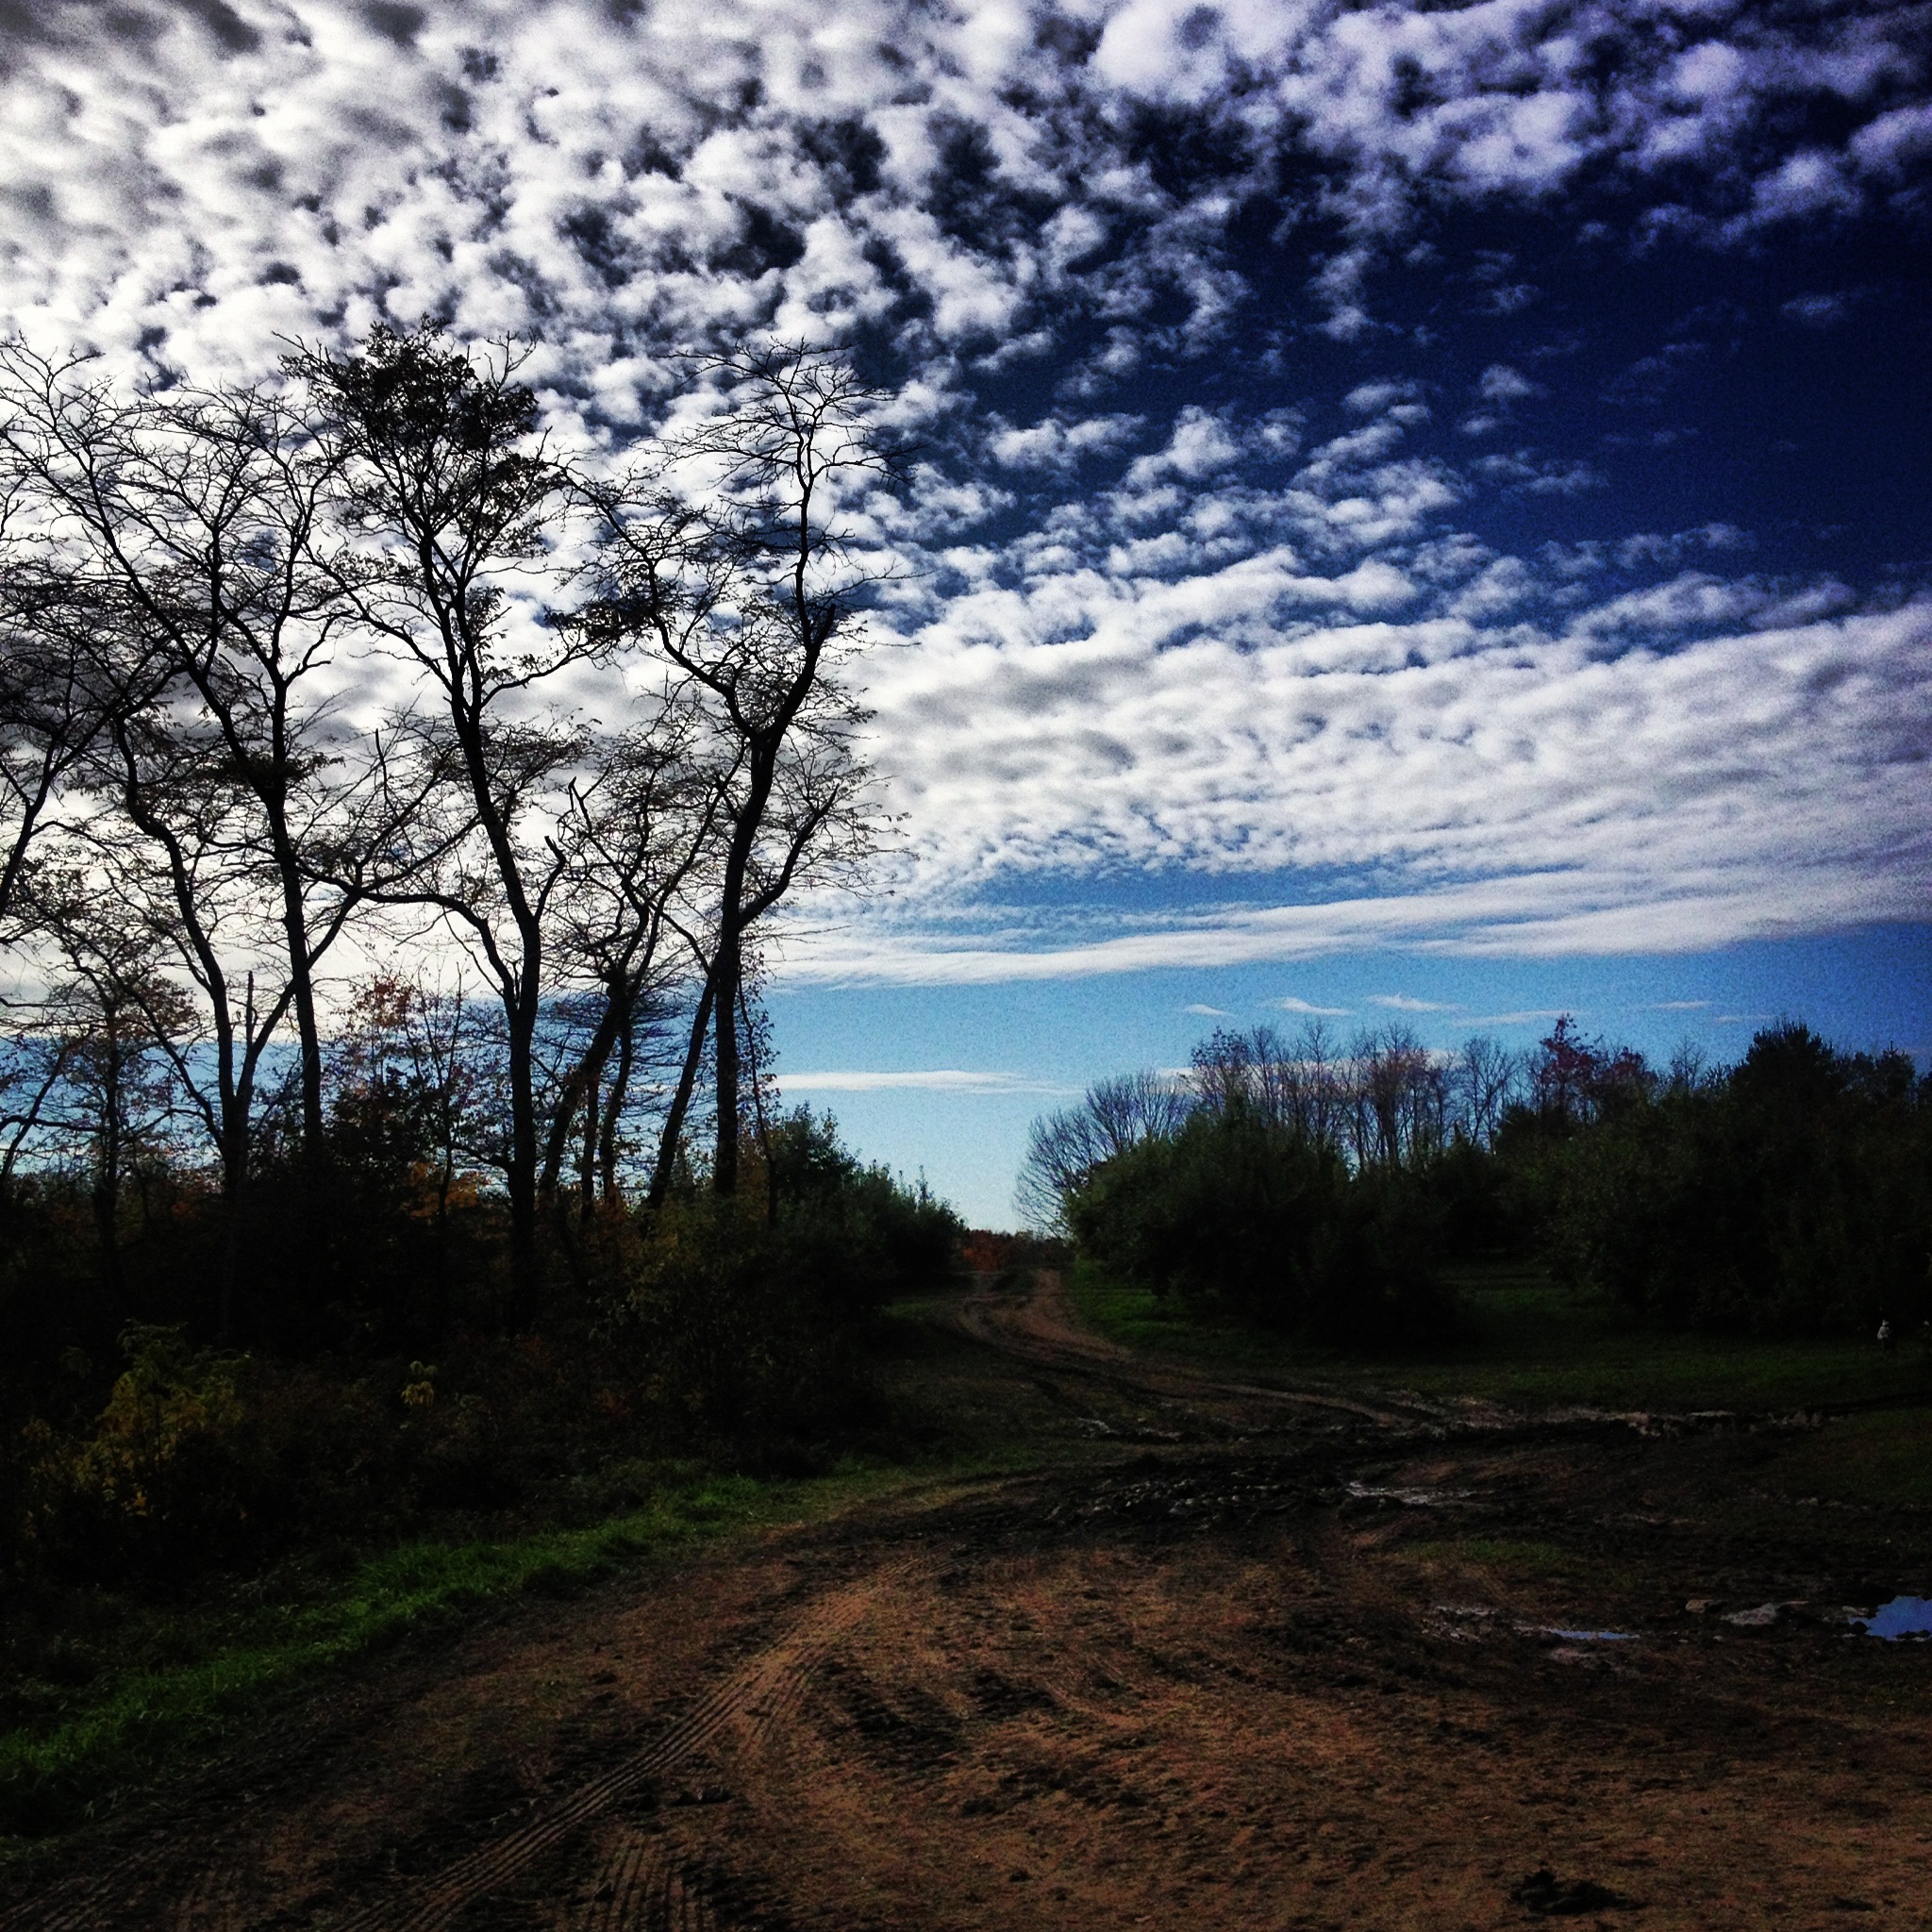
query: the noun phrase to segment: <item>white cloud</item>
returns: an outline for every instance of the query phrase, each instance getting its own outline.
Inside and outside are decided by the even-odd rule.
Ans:
[[[779,1074],[778,1084],[786,1092],[867,1092],[895,1091],[931,1091],[957,1094],[1050,1094],[1072,1091],[1010,1073],[940,1069],[889,1072],[856,1070],[834,1070]]]
[[[1315,1004],[1295,996],[1285,996],[1269,1003],[1281,1010],[1309,1017],[1348,1017],[1351,1009]]]
[[[1660,31],[1647,11],[1531,9],[1518,5],[1358,10],[1340,0],[1128,0],[1091,40],[1091,8],[856,0],[833,16],[803,0],[707,11],[659,0],[616,9],[578,0],[458,0],[420,13],[326,0],[116,8],[49,0],[10,14],[0,121],[0,302],[18,321],[124,349],[157,336],[180,364],[218,368],[278,328],[311,333],[446,311],[473,331],[541,326],[565,367],[589,375],[644,341],[661,344],[756,324],[796,334],[893,322],[908,344],[1005,365],[1047,353],[1075,319],[1114,331],[1091,356],[1094,376],[1139,362],[1150,328],[1177,345],[1210,341],[1248,294],[1224,252],[1229,224],[1293,151],[1287,213],[1340,225],[1344,237],[1316,275],[1331,334],[1363,336],[1376,263],[1442,201],[1541,203],[1586,173],[1626,184],[1633,212],[1721,245],[1769,223],[1830,220],[1910,189],[1932,138],[1910,10],[1807,8],[1790,22],[1694,8]],[[1147,103],[1187,109],[1209,140],[1175,173],[1153,165],[1136,114]]]
[[[1862,921],[1932,915],[1932,787],[1922,747],[1932,739],[1932,604],[1757,628],[1769,593],[1747,585],[1655,597],[1639,623],[1626,597],[1579,611],[1567,633],[1440,615],[1284,625],[1286,572],[1239,575],[1209,602],[1214,625],[1190,636],[1160,607],[1084,579],[1075,603],[1041,591],[1063,621],[1054,642],[1024,597],[1003,593],[979,621],[955,607],[914,652],[881,660],[871,693],[910,832],[900,908],[794,962],[812,974],[995,979],[1309,958],[1361,945],[1526,953],[1680,951]],[[1150,929],[1037,950],[937,945],[918,934],[919,906],[945,904],[1008,872],[1072,877],[1101,864],[1289,875],[1374,867],[1402,882],[1379,892],[1262,911],[1202,912]],[[1069,632],[1064,618],[1085,609],[1089,627]]]
[[[1143,419],[1133,414],[1119,413],[1070,422],[1060,417],[1049,417],[1024,429],[997,425],[988,439],[988,448],[997,463],[1008,469],[1071,472],[1082,458],[1113,451],[1133,439],[1142,426]]]
[[[1484,371],[1476,386],[1477,392],[1486,402],[1505,404],[1524,399],[1540,392],[1540,387],[1509,366],[1494,362]]]
[[[1583,175],[1624,197],[1624,230],[1740,246],[1772,223],[1834,223],[1880,199],[1906,208],[1932,138],[1910,14],[1881,7],[1757,16],[1726,6],[1617,8],[1346,7],[1339,0],[1131,0],[1110,8],[770,0],[752,9],[462,0],[413,16],[331,0],[13,8],[0,91],[0,322],[201,373],[273,361],[276,333],[331,335],[435,314],[470,332],[537,329],[558,420],[587,428],[650,415],[672,382],[667,349],[757,330],[888,342],[906,376],[890,419],[926,446],[915,475],[863,510],[907,567],[879,620],[906,642],[867,668],[879,754],[908,833],[899,900],[829,931],[798,974],[990,978],[1311,957],[1347,947],[1552,952],[1695,946],[1927,911],[1932,605],[1863,606],[1844,584],[1724,573],[1747,536],[1724,525],[1497,555],[1454,526],[1485,490],[1581,514],[1604,478],[1573,454],[1476,445],[1454,463],[1417,448],[1425,392],[1397,368],[1345,392],[1345,434],[1297,389],[1292,311],[1255,417],[1193,380],[1236,315],[1254,312],[1229,225],[1279,180],[1326,328],[1390,371],[1398,339],[1374,314],[1377,271],[1444,207],[1539,206]],[[1075,880],[1104,867],[1282,877],[1281,907],[1195,913],[1069,944],[944,943],[937,926],[1012,873]],[[1686,340],[1633,362],[1604,393],[1632,408],[1662,398],[1705,352]],[[1502,360],[1480,375],[1470,434],[1496,432],[1537,385]],[[1497,252],[1471,284],[1497,315],[1537,299],[1522,263]],[[1137,376],[1159,398],[1162,432],[1106,397]],[[1796,298],[1792,320],[1823,326],[1851,292]],[[973,384],[996,370],[1010,420],[978,409]],[[1592,590],[1612,566],[1666,580]]]
[[[1125,481],[1128,489],[1141,489],[1174,476],[1196,482],[1232,464],[1240,449],[1224,418],[1192,404],[1181,411],[1166,448],[1140,458],[1127,471]]]
[[[1456,1010],[1453,1006],[1403,994],[1369,995],[1369,1004],[1390,1009],[1407,1013],[1431,1013]]]

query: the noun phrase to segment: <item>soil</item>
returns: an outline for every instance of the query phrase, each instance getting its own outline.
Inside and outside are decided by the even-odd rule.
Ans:
[[[1049,1276],[1024,1289],[977,1288],[956,1317],[981,1384],[1046,1417],[1040,1465],[1021,1474],[926,1484],[827,1523],[733,1543],[566,1602],[529,1604],[439,1654],[394,1660],[334,1686],[200,1778],[79,1836],[0,1907],[7,1928],[596,1928],[596,1932],[860,1932],[865,1928],[1487,1927],[1564,1923],[1664,1928],[1932,1926],[1932,1647],[1864,1638],[1844,1612],[1932,1581],[1925,1516],[1805,1507],[1759,1486],[1756,1473],[1805,1418],[1514,1417],[1402,1397],[1262,1387],[1131,1357],[1080,1332]]]

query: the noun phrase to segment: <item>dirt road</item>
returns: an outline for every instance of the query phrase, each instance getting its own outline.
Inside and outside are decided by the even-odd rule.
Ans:
[[[535,1927],[618,1932],[860,1932],[860,1928],[1493,1927],[1555,1916],[1641,1928],[1932,1925],[1932,1650],[1852,1635],[1838,1607],[1928,1579],[1925,1522],[1801,1508],[1752,1487],[1774,1430],[1734,1425],[1641,1431],[1610,1422],[1466,1427],[1420,1400],[1270,1390],[1133,1359],[1081,1333],[1051,1290],[967,1297],[957,1315],[974,1375],[1052,1417],[1033,1473],[912,1490],[832,1523],[737,1544],[568,1603],[530,1607],[435,1658],[392,1665],[330,1692],[203,1784],[76,1846],[67,1877],[0,1910],[6,1927]]]

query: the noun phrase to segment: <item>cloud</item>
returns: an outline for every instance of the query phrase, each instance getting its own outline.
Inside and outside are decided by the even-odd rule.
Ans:
[[[1432,1013],[1457,1010],[1453,1005],[1429,1001],[1403,994],[1369,995],[1369,1004],[1393,1010],[1408,1013]]]
[[[1269,1003],[1280,1010],[1310,1017],[1348,1017],[1351,1009],[1314,1004],[1295,996],[1284,996]]]
[[[1477,393],[1486,401],[1494,404],[1506,404],[1525,399],[1541,392],[1539,386],[1509,366],[1500,363],[1491,363],[1483,373],[1476,385]]]
[[[1207,1004],[1191,1003],[1183,1007],[1181,1010],[1189,1014],[1200,1017],[1216,1018],[1231,1017],[1226,1010]]]
[[[1420,385],[1412,381],[1385,379],[1357,385],[1342,398],[1343,407],[1351,412],[1362,416],[1379,416],[1393,405],[1415,398],[1420,392]]]
[[[1128,471],[1124,481],[1128,489],[1142,489],[1174,475],[1195,482],[1229,466],[1239,455],[1239,446],[1223,417],[1191,404],[1179,414],[1167,446],[1159,452],[1138,458]]]
[[[886,1072],[855,1070],[782,1073],[778,1077],[780,1088],[787,1092],[865,1092],[905,1091],[967,1094],[1054,1094],[1076,1091],[1048,1084],[1009,1073],[941,1069],[907,1072]]]
[[[1023,430],[997,424],[987,441],[991,455],[1002,468],[1069,473],[1084,458],[1108,454],[1132,440],[1142,426],[1143,419],[1136,415],[1119,413],[1072,422],[1054,416]]]
[[[423,10],[316,0],[46,5],[14,9],[0,86],[0,323],[194,375],[269,370],[284,334],[341,341],[382,318],[541,336],[530,369],[560,434],[592,443],[665,408],[679,377],[669,351],[760,333],[861,342],[893,388],[887,420],[919,447],[913,474],[850,509],[903,568],[878,593],[879,650],[859,667],[877,760],[906,834],[891,905],[795,920],[787,971],[829,977],[996,979],[1317,957],[1331,952],[1671,951],[1927,912],[1932,604],[1902,588],[1743,570],[1750,534],[1722,520],[1653,533],[1613,514],[1603,467],[1509,425],[1574,340],[1511,335],[1552,275],[1510,247],[1453,252],[1455,231],[1590,212],[1592,248],[1751,250],[1790,224],[1824,236],[1874,210],[1915,237],[1932,137],[1917,14],[1891,8],[1546,9],[1129,0],[1109,8],[932,8],[899,0],[693,10],[662,1],[462,0]],[[1660,418],[1743,324],[1683,317],[1599,385],[1635,448],[1689,432]],[[1187,910],[1103,932],[1046,914],[1024,940],[976,915],[1014,877],[1049,891],[1129,873],[1162,879]],[[1377,312],[1384,270],[1441,248],[1442,307],[1483,315],[1459,364]],[[1793,296],[1787,320],[1824,328],[1865,297],[1851,290]],[[1226,910],[1217,883],[1236,875],[1280,903]],[[1430,399],[1477,438],[1428,437]],[[1340,365],[1339,395],[1311,394],[1312,369]]]
[[[1093,378],[1221,339],[1252,292],[1229,257],[1234,225],[1270,193],[1284,218],[1341,238],[1311,275],[1329,333],[1354,340],[1371,327],[1374,272],[1443,208],[1539,208],[1585,179],[1634,243],[1663,230],[1711,247],[1745,246],[1766,225],[1832,223],[1910,195],[1932,142],[1912,11],[1799,7],[1788,19],[1695,8],[1660,31],[1646,10],[1552,8],[1225,5],[1131,0],[1096,24],[1085,8],[929,8],[906,0],[857,0],[829,30],[822,6],[778,0],[751,12],[568,0],[455,0],[432,9],[322,0],[113,8],[44,0],[13,30],[0,98],[0,281],[12,316],[125,349],[145,339],[180,367],[223,368],[280,328],[306,335],[444,313],[471,331],[541,328],[560,375],[619,409],[657,391],[662,346],[759,325],[789,334],[886,328],[905,348],[958,367],[1016,370],[1078,339]],[[1481,305],[1505,315],[1535,296],[1508,251],[1490,251],[1474,277]]]
[[[1789,299],[1780,306],[1780,313],[1787,319],[1807,328],[1822,330],[1835,326],[1849,315],[1859,300],[1860,291],[1851,290],[1833,292],[1811,292]]]
[[[1649,1009],[1654,1011],[1674,1012],[1688,1012],[1707,1009],[1712,1004],[1707,1000],[1677,1000],[1653,1003]]]

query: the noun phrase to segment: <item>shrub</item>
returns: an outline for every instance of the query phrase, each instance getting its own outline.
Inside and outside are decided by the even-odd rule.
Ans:
[[[744,1444],[823,1435],[856,1391],[843,1338],[852,1324],[895,1296],[950,1270],[965,1229],[958,1217],[921,1184],[908,1188],[883,1167],[860,1165],[839,1142],[833,1119],[802,1109],[773,1124],[762,1150],[746,1145],[741,1192],[726,1201],[692,1189],[672,1198],[638,1241],[610,1330],[637,1348],[646,1404],[687,1437]]]
[[[131,1569],[150,1573],[173,1572],[229,1549],[245,1535],[260,1475],[251,1418],[240,1388],[245,1363],[232,1354],[190,1349],[179,1327],[132,1327],[123,1340],[128,1359],[91,1433],[77,1440],[60,1438],[43,1422],[29,1424],[25,1436],[34,1452],[26,1500],[25,1536],[70,1573],[110,1575]]]

